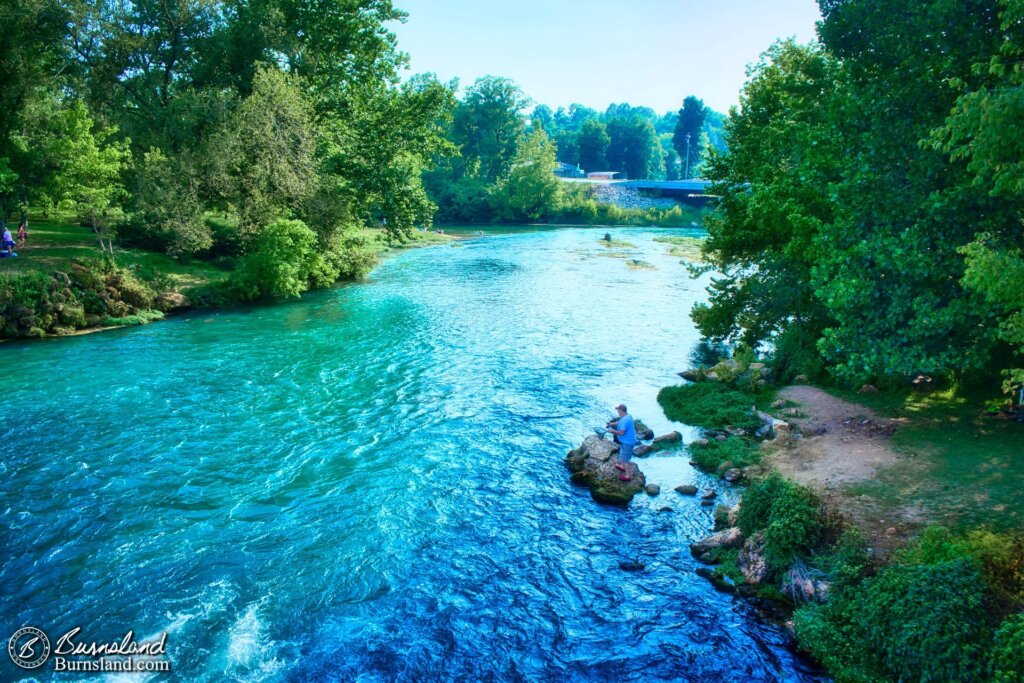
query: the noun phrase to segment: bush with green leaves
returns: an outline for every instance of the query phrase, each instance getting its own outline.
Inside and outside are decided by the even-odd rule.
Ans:
[[[1022,584],[1024,557],[1020,537],[979,530],[956,534],[937,526],[927,529],[915,543],[894,555],[889,563],[874,574],[861,545],[841,542],[820,566],[828,570],[834,584],[827,604],[803,606],[794,616],[798,643],[826,666],[839,683],[878,681],[996,681],[1000,683],[1024,682],[1024,626]]]
[[[742,437],[733,437],[722,441],[710,440],[705,444],[694,443],[689,446],[689,451],[692,462],[699,468],[705,471],[714,472],[722,463],[731,462],[733,467],[744,467],[749,465],[756,464],[760,461],[760,451],[755,443]]]
[[[818,545],[826,528],[820,511],[821,505],[817,495],[808,488],[785,479],[775,472],[767,477],[751,485],[744,494],[738,516],[738,525],[746,537],[763,530],[765,542],[765,556],[770,570],[777,575],[781,574],[796,557],[806,554]]]
[[[701,382],[692,384],[665,387],[658,393],[658,401],[669,419],[687,424],[717,429],[728,427],[751,428],[756,427],[759,423],[752,410],[752,401],[749,396],[716,382]]]
[[[306,224],[298,220],[280,219],[270,224],[261,234],[255,251],[244,258],[239,268],[229,278],[228,287],[237,299],[245,301],[274,297],[292,297],[297,296],[311,287],[325,287],[337,280],[339,271],[327,261],[318,249],[317,236]]]
[[[993,665],[993,683],[1024,683],[1024,612],[1007,618],[996,632],[994,645],[992,653]]]

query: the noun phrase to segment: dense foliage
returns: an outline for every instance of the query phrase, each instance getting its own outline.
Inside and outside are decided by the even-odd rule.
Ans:
[[[751,343],[774,342],[790,374],[826,369],[843,382],[933,374],[993,371],[1001,366],[1022,367],[1020,271],[1024,200],[1018,129],[1024,117],[1020,68],[1024,7],[1019,0],[990,0],[877,3],[864,0],[821,0],[820,43],[801,47],[788,40],[773,46],[751,70],[749,80],[727,122],[728,153],[712,152],[707,172],[722,200],[709,225],[708,256],[723,275],[715,279],[708,304],[696,307],[693,317],[702,331],[714,339],[743,339]]]
[[[602,113],[578,104],[552,111],[547,105],[538,105],[527,115],[530,101],[517,85],[508,79],[486,76],[467,87],[444,134],[456,153],[446,150],[436,156],[432,167],[423,173],[424,186],[438,207],[437,220],[446,223],[465,223],[533,221],[620,224],[689,225],[697,216],[694,210],[685,211],[686,221],[674,222],[652,210],[628,209],[622,216],[608,209],[620,208],[594,200],[585,187],[558,187],[550,177],[558,161],[584,171],[617,171],[622,179],[678,178],[684,165],[677,155],[673,133],[679,129],[692,134],[689,169],[696,174],[705,150],[710,146],[724,147],[721,119],[691,95],[679,111],[659,116],[650,108],[615,103]],[[536,195],[524,207],[523,187],[536,188]]]
[[[747,537],[761,531],[764,535],[765,557],[770,570],[777,576],[784,572],[797,557],[807,554],[819,545],[824,529],[824,523],[820,512],[821,504],[816,494],[808,488],[785,479],[775,473],[752,484],[744,493],[737,520],[739,527]]]
[[[0,275],[0,335],[7,338],[24,337],[40,337],[46,334],[68,334],[83,328],[100,325],[138,324],[163,317],[163,311],[174,307],[176,300],[165,296],[159,285],[145,282],[129,270],[117,267],[109,258],[103,261],[80,260],[70,263],[67,272],[59,271],[53,274],[33,272],[22,275]]]
[[[991,680],[1020,682],[1024,640],[1020,611],[1024,594],[1024,548],[1020,538],[1001,536],[981,530],[958,536],[938,527],[928,529],[914,545],[896,555],[891,562],[876,571],[863,553],[840,549],[831,557],[833,585],[827,604],[803,606],[796,614],[796,630],[801,645],[825,663],[840,683],[905,680],[947,682]]]
[[[5,219],[16,205],[90,226],[109,255],[118,227],[136,244],[180,256],[259,252],[276,220],[303,220],[313,232],[317,250],[328,260],[347,257],[340,247],[365,225],[382,226],[396,238],[431,220],[434,207],[423,190],[419,175],[435,155],[452,149],[442,134],[454,106],[454,88],[428,75],[398,81],[405,62],[386,23],[405,18],[388,0],[243,2],[237,0],[101,3],[34,0],[4,9],[3,78],[4,115],[0,133],[0,212]],[[226,234],[211,231],[209,215],[225,215],[233,229]]]
[[[758,424],[758,420],[753,413],[751,396],[732,389],[719,382],[709,381],[682,385],[665,387],[660,390],[657,398],[667,417],[673,421],[717,429],[728,427],[749,427]]]

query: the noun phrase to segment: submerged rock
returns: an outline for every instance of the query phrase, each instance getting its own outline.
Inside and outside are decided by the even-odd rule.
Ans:
[[[656,496],[660,494],[660,486],[656,484],[647,484],[644,489],[647,494],[651,496]]]
[[[643,571],[645,568],[645,564],[641,562],[633,560],[620,562],[619,567],[622,571],[634,572]]]
[[[686,495],[696,495],[698,490],[696,486],[686,484],[688,485],[682,485],[675,487],[675,491],[681,494]]]
[[[738,590],[736,584],[727,576],[717,571],[704,567],[698,567],[695,573],[711,582],[714,588],[719,591],[727,593],[734,593]]]
[[[635,494],[643,490],[646,485],[645,477],[635,463],[628,463],[625,474],[614,467],[617,461],[618,445],[597,435],[592,435],[587,437],[579,448],[570,451],[565,460],[566,465],[572,473],[571,479],[574,483],[588,487],[595,501],[603,503],[626,506]],[[630,477],[630,481],[623,481],[619,478],[624,474]]]

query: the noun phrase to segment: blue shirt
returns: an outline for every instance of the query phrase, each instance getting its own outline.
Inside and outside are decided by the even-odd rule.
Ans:
[[[623,434],[618,437],[619,441],[624,444],[636,444],[636,437],[634,425],[634,421],[631,415],[627,414],[621,417],[620,417],[616,425],[616,430],[622,430]]]

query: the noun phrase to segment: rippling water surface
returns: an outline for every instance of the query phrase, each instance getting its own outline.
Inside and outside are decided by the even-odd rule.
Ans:
[[[56,635],[80,625],[97,639],[165,632],[176,679],[261,681],[604,680],[768,681],[817,679],[786,649],[780,630],[760,623],[746,604],[716,593],[697,575],[686,544],[711,528],[711,510],[671,490],[678,484],[715,485],[729,502],[738,494],[694,471],[681,453],[645,458],[640,466],[664,491],[655,499],[641,494],[626,511],[601,507],[569,483],[561,458],[621,401],[659,433],[677,427],[691,440],[695,430],[668,422],[654,401],[658,388],[674,382],[698,336],[687,315],[706,282],[692,280],[650,230],[614,230],[651,269],[629,268],[627,259],[606,257],[599,230],[569,229],[492,235],[462,244],[410,251],[384,262],[367,282],[306,296],[301,301],[219,314],[197,314],[131,330],[0,347],[7,371],[0,381],[4,405],[0,499],[5,539],[2,546],[3,624],[10,631],[29,623]],[[627,558],[643,561],[647,570],[630,574],[617,568]],[[4,655],[0,678],[23,677]]]

